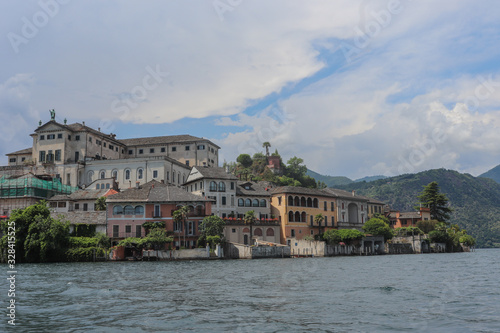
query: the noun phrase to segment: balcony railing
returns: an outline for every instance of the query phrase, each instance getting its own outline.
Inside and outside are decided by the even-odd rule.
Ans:
[[[277,218],[271,219],[267,219],[263,218],[261,219],[256,219],[253,224],[254,225],[279,225],[279,221]],[[245,223],[244,219],[240,218],[223,218],[223,220],[227,223],[225,224],[240,225],[244,225]]]

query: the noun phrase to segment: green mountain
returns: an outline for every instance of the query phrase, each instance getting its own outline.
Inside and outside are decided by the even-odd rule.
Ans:
[[[403,211],[413,211],[418,200],[417,196],[422,192],[424,186],[433,181],[438,181],[441,192],[446,194],[453,210],[450,222],[458,225],[476,238],[478,247],[500,247],[500,184],[488,178],[474,177],[469,174],[462,174],[456,171],[441,169],[436,169],[413,174],[409,174],[368,182],[358,182],[336,187],[338,188],[356,192],[385,202],[395,209]]]
[[[492,169],[478,176],[480,177],[489,178],[494,180],[498,183],[500,183],[500,164]]]
[[[325,183],[328,187],[334,187],[348,184],[353,182],[352,180],[347,177],[339,176],[325,176],[308,169],[306,173],[306,175],[307,175],[313,178],[317,181],[321,181]]]
[[[374,176],[369,176],[358,179],[357,179],[353,182],[369,182],[382,179],[386,179],[388,177],[381,175],[378,175]]]

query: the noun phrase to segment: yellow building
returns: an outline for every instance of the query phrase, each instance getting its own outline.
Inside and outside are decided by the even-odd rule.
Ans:
[[[288,186],[273,188],[271,199],[271,215],[279,219],[281,230],[281,235],[280,239],[281,243],[289,245],[292,239],[302,239],[306,236],[313,236],[333,228],[337,228],[336,219],[336,196],[323,190]],[[315,216],[319,214],[323,215],[323,220],[319,223],[315,221]]]

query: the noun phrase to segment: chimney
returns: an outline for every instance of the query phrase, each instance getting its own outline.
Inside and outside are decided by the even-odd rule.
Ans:
[[[354,198],[355,194],[355,190],[352,190],[352,195]]]
[[[98,129],[99,133],[101,130],[99,126]]]
[[[138,180],[136,183],[136,188],[140,188],[139,187],[140,182]]]
[[[85,126],[85,121],[82,121],[82,125]]]

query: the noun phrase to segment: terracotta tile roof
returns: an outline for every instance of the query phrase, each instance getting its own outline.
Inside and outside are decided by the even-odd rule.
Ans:
[[[21,150],[6,154],[7,155],[16,155],[27,154],[31,154],[32,152],[32,147],[24,149]]]
[[[85,223],[83,224],[106,225],[106,211],[72,211],[68,212],[51,212],[51,217],[57,219],[68,220],[72,224]]]
[[[264,196],[271,197],[272,186],[268,182],[264,182],[238,181],[236,189],[236,195],[247,196]],[[244,188],[249,186],[249,189]]]
[[[220,167],[193,167],[193,172],[195,173],[194,169],[196,169],[202,176],[202,178],[213,179],[219,179],[232,180],[236,181],[239,179],[231,173],[227,173],[224,168]],[[199,180],[201,178],[197,178],[195,181]]]
[[[114,191],[115,193],[119,193],[111,189],[106,189],[96,190],[87,189],[83,190],[79,190],[69,195],[57,195],[50,198],[49,201],[63,201],[68,200],[72,201],[85,200],[95,200],[100,197],[105,196],[107,196],[112,195],[107,192]]]
[[[272,194],[288,193],[306,195],[318,196],[329,197],[337,197],[336,195],[321,189],[314,189],[301,187],[287,186],[283,186],[272,189]]]
[[[169,185],[153,180],[136,188],[130,188],[107,198],[106,202],[173,202],[196,201],[213,201],[210,199],[205,199],[204,197],[190,193],[183,189],[173,185]]]
[[[218,148],[220,148],[209,140],[207,139],[197,137],[189,135],[173,135],[169,136],[147,137],[142,138],[138,138],[120,139],[119,141],[128,146],[151,145],[158,145],[172,143],[191,143],[201,141],[210,141],[211,144]]]

